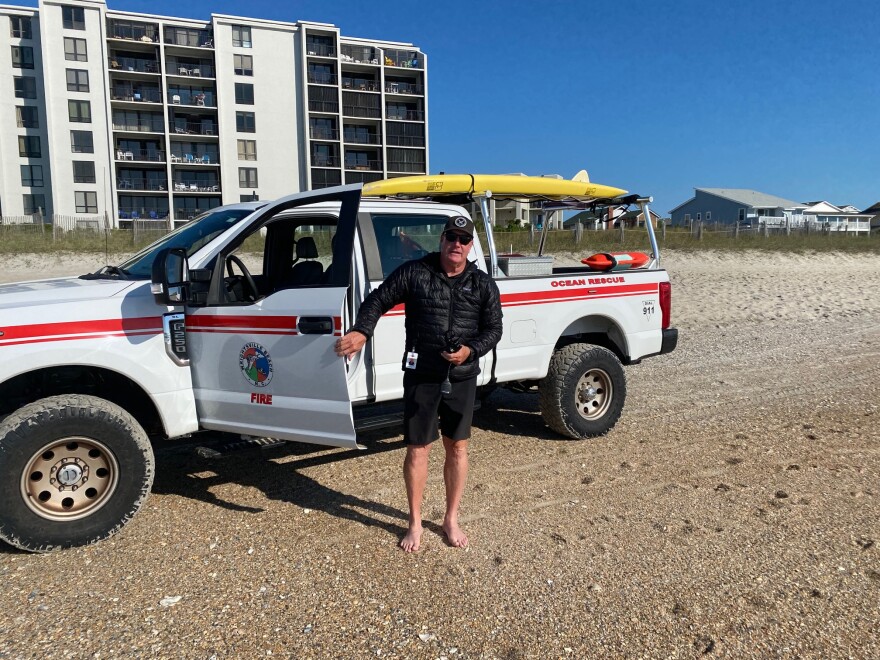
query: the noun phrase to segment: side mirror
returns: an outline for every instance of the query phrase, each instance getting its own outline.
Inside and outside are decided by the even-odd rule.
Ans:
[[[158,253],[153,263],[151,291],[157,303],[161,305],[178,305],[186,302],[189,288],[189,272],[186,251],[182,248],[166,248]]]

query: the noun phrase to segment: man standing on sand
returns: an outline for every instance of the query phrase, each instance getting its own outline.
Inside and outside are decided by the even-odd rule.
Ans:
[[[422,532],[421,506],[427,478],[429,450],[440,431],[445,449],[444,477],[446,496],[446,509],[442,526],[450,545],[464,548],[469,542],[458,522],[459,508],[468,472],[468,448],[479,367],[478,360],[497,344],[502,334],[502,315],[498,288],[494,281],[467,259],[472,246],[475,225],[469,218],[459,216],[448,219],[440,240],[440,251],[401,265],[363,301],[352,330],[337,341],[336,353],[347,358],[360,351],[371,336],[380,317],[397,304],[405,303],[406,347],[403,361],[404,379],[404,439],[408,446],[403,469],[409,507],[408,531],[399,545],[406,552],[419,551]]]

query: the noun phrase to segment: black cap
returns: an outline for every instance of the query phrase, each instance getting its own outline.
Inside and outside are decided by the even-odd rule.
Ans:
[[[444,232],[450,230],[458,231],[473,237],[474,233],[474,224],[469,218],[462,216],[456,216],[449,219],[446,223],[444,228]]]

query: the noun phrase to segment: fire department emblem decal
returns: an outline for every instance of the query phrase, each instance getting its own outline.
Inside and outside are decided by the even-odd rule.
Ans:
[[[256,387],[265,387],[271,382],[273,375],[273,367],[270,355],[263,345],[249,341],[242,349],[239,355],[239,366],[246,380],[252,385]]]

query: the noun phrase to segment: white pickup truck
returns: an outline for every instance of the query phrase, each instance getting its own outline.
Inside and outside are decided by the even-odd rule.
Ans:
[[[401,399],[404,311],[396,307],[382,318],[368,347],[349,362],[334,355],[334,344],[352,322],[362,299],[402,262],[435,250],[446,218],[466,213],[461,206],[427,201],[362,198],[359,184],[293,195],[268,204],[256,202],[216,208],[161,239],[122,264],[84,276],[0,285],[0,538],[19,548],[35,552],[92,543],[113,535],[134,516],[150,492],[155,468],[151,439],[184,437],[204,429],[339,447],[358,447],[356,419],[369,428],[371,407]],[[671,292],[649,222],[652,259],[643,269],[597,272],[585,267],[553,267],[552,259],[498,256],[486,221],[488,251],[476,240],[470,257],[496,277],[504,309],[503,336],[495,351],[482,359],[480,381],[485,391],[497,385],[537,390],[546,424],[561,434],[578,438],[604,434],[615,424],[623,408],[627,384],[622,366],[675,349],[678,331],[670,327]]]

